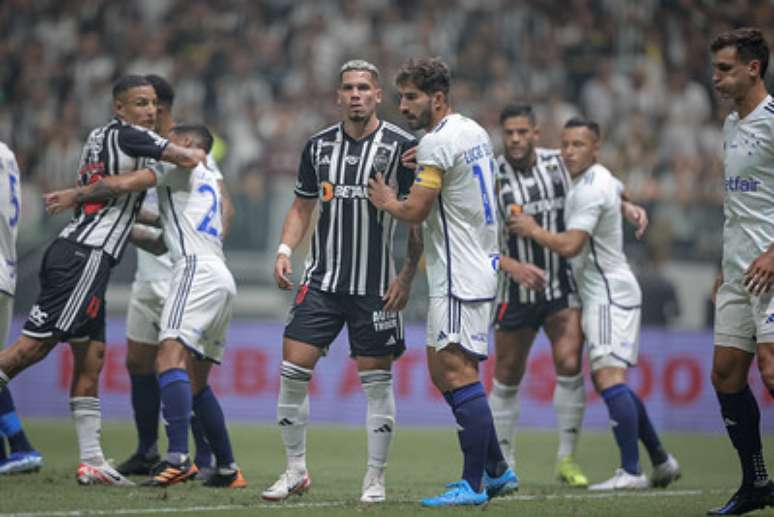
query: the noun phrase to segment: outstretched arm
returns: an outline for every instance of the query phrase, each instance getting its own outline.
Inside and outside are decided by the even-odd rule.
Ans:
[[[186,169],[192,169],[202,162],[206,162],[206,154],[202,149],[191,147],[185,147],[169,142],[166,146],[161,156],[161,160],[172,163]]]
[[[416,184],[412,185],[408,196],[403,200],[398,200],[395,191],[385,183],[382,175],[378,174],[375,178],[369,179],[369,199],[376,208],[386,211],[396,218],[411,223],[418,224],[426,220],[441,188],[429,188]]]
[[[558,234],[550,232],[537,224],[531,215],[521,214],[512,214],[509,223],[509,229],[522,236],[534,240],[539,244],[550,249],[565,258],[570,258],[578,255],[581,251],[588,238],[588,234],[584,231],[576,229],[571,229]]]
[[[103,201],[113,198],[119,197],[125,193],[142,191],[156,184],[156,174],[147,168],[136,171],[105,177],[91,184],[44,194],[43,198],[47,211],[52,214],[56,214],[85,202],[96,201]]]

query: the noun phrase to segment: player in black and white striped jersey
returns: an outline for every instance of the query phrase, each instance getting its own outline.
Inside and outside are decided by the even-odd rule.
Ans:
[[[580,309],[568,261],[557,253],[513,232],[508,223],[511,213],[524,213],[533,215],[540,226],[557,233],[564,231],[564,200],[571,186],[571,179],[558,150],[537,147],[539,131],[532,107],[523,103],[504,107],[500,117],[505,153],[498,158],[498,203],[503,223],[501,227],[502,269],[506,274],[500,277],[495,328],[496,363],[490,402],[500,444],[504,455],[512,466],[514,462],[512,443],[518,417],[518,390],[525,371],[530,348],[540,328],[544,329],[551,343],[557,379],[553,400],[559,436],[556,473],[559,480],[572,486],[586,486],[589,482],[574,459],[585,408],[585,392],[581,370],[583,338],[580,321]],[[643,231],[642,224],[648,224],[644,210],[630,203],[623,202],[623,214]]]
[[[410,229],[408,256],[400,273],[396,277],[392,256],[392,238],[396,222],[391,215],[378,210],[369,202],[367,189],[369,178],[381,172],[389,184],[403,195],[407,194],[415,176],[409,165],[416,142],[413,136],[397,126],[378,118],[376,110],[383,97],[378,70],[372,63],[356,60],[344,64],[339,73],[338,102],[343,114],[342,121],[314,135],[307,143],[302,153],[294,201],[285,220],[274,271],[278,287],[292,289],[290,254],[305,235],[316,205],[319,214],[300,287],[284,333],[281,384],[278,400],[278,420],[288,459],[287,469],[273,485],[263,492],[263,499],[277,501],[306,490],[310,485],[305,456],[305,436],[308,414],[308,388],[315,365],[346,323],[349,332],[350,346],[367,399],[368,468],[364,479],[361,502],[377,502],[385,500],[384,470],[395,424],[395,405],[392,387],[391,362],[405,350],[402,319],[399,312],[405,305],[422,248],[418,227]]]
[[[71,406],[75,419],[81,458],[76,480],[83,484],[131,484],[105,461],[99,441],[101,413],[97,390],[105,347],[105,316],[104,297],[111,269],[120,259],[143,194],[131,194],[107,202],[89,203],[79,206],[73,219],[46,250],[40,270],[41,290],[26,322],[22,333],[12,345],[0,352],[0,389],[24,369],[45,357],[56,344],[62,341],[70,341],[74,352],[75,373],[71,387]],[[106,125],[91,132],[83,149],[79,171],[79,184],[89,184],[103,177],[131,171],[160,159],[191,167],[206,158],[202,150],[193,151],[171,143],[152,132],[156,114],[156,94],[151,84],[142,77],[129,75],[121,78],[113,85],[114,119]]]

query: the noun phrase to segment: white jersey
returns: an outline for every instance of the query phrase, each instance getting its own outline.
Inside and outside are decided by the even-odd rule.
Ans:
[[[222,201],[217,174],[201,163],[192,170],[186,169],[167,164],[160,164],[152,168],[157,176],[157,188],[165,242],[173,264],[188,256],[212,256],[224,259],[222,248],[222,226],[221,207]]]
[[[423,225],[423,232],[430,297],[451,296],[462,301],[481,301],[495,299],[497,284],[498,233],[496,202],[493,189],[495,165],[490,139],[485,130],[474,121],[459,114],[450,114],[420,140],[417,152],[417,165],[440,169],[443,173],[442,186],[438,197]]]
[[[583,230],[590,236],[580,253],[570,260],[582,306],[609,305],[624,308],[640,307],[641,301],[641,290],[627,262],[623,249],[623,233],[621,209],[621,196],[624,186],[603,166],[595,163],[582,174],[574,179],[574,184],[566,198],[565,211],[565,230]]]
[[[135,281],[142,282],[146,282],[160,280],[170,280],[172,273],[173,263],[168,253],[161,255],[157,255],[138,249],[137,252],[137,267],[135,275]],[[158,198],[158,193],[156,188],[151,188],[146,191],[146,195],[142,206],[142,210],[158,215],[160,212]],[[210,153],[207,157],[207,167],[212,170],[217,179],[222,180],[222,174],[214,158]]]
[[[0,261],[0,291],[12,296],[15,294],[17,261],[16,244],[18,225],[21,209],[20,186],[20,174],[14,154],[4,143],[0,142]]]
[[[751,263],[774,243],[774,99],[768,95],[751,113],[741,120],[735,111],[727,116],[723,129],[724,137],[725,187],[724,205],[723,260],[722,267],[725,281],[740,281]]]

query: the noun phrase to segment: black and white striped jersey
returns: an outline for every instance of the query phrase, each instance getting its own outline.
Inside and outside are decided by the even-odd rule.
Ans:
[[[110,123],[91,132],[84,146],[81,157],[77,183],[81,185],[91,184],[102,178],[147,167],[160,159],[168,141],[150,130],[129,124],[115,117]],[[92,202],[85,203],[77,209],[73,218],[60,234],[61,238],[95,248],[100,248],[117,261],[120,257],[145,194],[145,192],[126,194],[108,201]]]
[[[498,293],[498,303],[535,303],[559,299],[575,291],[569,263],[557,253],[541,246],[537,242],[508,232],[506,221],[512,204],[520,206],[523,212],[533,216],[539,225],[555,234],[565,231],[564,216],[565,198],[571,186],[571,179],[558,150],[536,148],[536,163],[527,171],[516,171],[504,156],[499,156],[496,179],[498,204],[501,216],[501,252],[519,261],[531,263],[547,272],[546,288],[542,293],[527,289],[514,282],[506,275],[501,275]]]
[[[327,128],[311,137],[303,150],[295,192],[297,196],[318,199],[319,215],[306,261],[302,283],[323,291],[359,295],[383,295],[396,274],[392,254],[393,236],[396,222],[390,214],[377,210],[368,199],[368,179],[379,172],[383,172],[386,183],[396,189],[400,196],[407,195],[414,180],[414,172],[400,164],[400,156],[405,150],[417,145],[414,136],[392,123],[381,121],[374,132],[360,140],[355,140],[344,132],[342,123]]]

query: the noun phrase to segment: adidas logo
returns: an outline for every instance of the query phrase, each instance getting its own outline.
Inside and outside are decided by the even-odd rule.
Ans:
[[[384,424],[372,432],[377,433],[391,433],[392,429],[390,425],[388,424]]]
[[[392,336],[390,336],[390,337],[385,344],[385,346],[391,346],[396,345],[397,342],[394,335]]]
[[[290,419],[286,418],[282,418],[278,423],[279,426],[288,426],[293,425],[293,423]]]
[[[725,417],[727,418],[724,418],[724,423],[726,427],[729,427],[737,425],[737,422],[734,421],[729,418]]]

